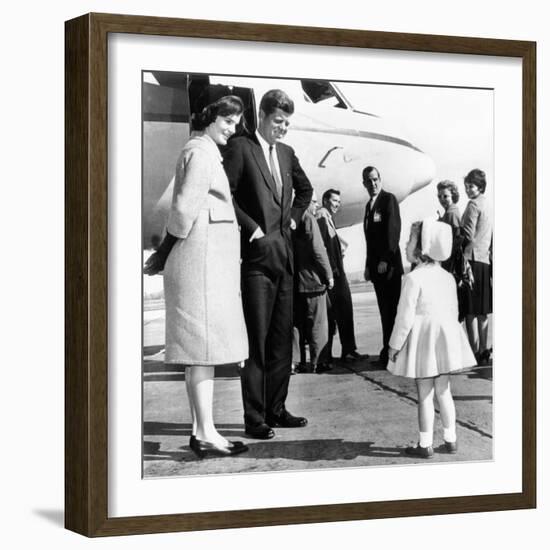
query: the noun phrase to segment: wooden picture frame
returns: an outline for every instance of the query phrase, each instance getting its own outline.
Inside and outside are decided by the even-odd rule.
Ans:
[[[536,271],[533,267],[536,263],[536,46],[534,42],[380,32],[102,14],[88,14],[66,22],[65,171],[66,299],[65,426],[65,525],[69,529],[87,536],[101,536],[339,521],[532,508],[536,506]],[[523,175],[522,187],[523,256],[530,259],[522,263],[523,338],[522,363],[522,490],[518,493],[339,504],[129,517],[108,517],[108,409],[107,405],[108,343],[108,291],[107,90],[107,38],[109,33],[187,37],[424,52],[520,58],[522,65],[523,116],[522,151]]]

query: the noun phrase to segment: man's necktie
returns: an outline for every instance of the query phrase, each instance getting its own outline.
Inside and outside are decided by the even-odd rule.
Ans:
[[[364,227],[367,228],[369,221],[369,217],[370,217],[373,204],[373,200],[371,198],[367,204],[367,212],[364,221]]]
[[[276,168],[276,162],[274,152],[274,146],[270,144],[269,149],[269,157],[270,169],[276,188],[277,194],[280,201],[282,194],[282,183],[280,179],[279,174]]]

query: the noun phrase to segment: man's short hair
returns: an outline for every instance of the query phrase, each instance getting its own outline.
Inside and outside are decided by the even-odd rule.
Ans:
[[[260,104],[260,110],[264,112],[268,116],[275,112],[276,109],[280,109],[289,115],[294,114],[294,103],[290,97],[283,91],[279,89],[274,89],[265,93],[262,98]]]
[[[364,168],[362,174],[363,180],[370,172],[375,171],[376,171],[378,175],[378,178],[381,179],[381,175],[379,170],[376,167],[372,166],[368,166]]]
[[[322,202],[324,202],[329,199],[331,198],[329,197],[333,194],[340,196],[340,191],[335,189],[329,189],[325,191],[322,196]]]

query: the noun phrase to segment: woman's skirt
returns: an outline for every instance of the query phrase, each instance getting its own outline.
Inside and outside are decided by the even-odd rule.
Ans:
[[[473,289],[467,289],[463,297],[464,314],[468,315],[485,315],[493,312],[492,277],[492,268],[490,264],[470,260],[470,263],[474,279]]]

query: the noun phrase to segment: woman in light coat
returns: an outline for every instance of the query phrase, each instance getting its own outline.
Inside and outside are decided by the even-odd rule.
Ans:
[[[166,338],[165,363],[186,364],[186,384],[193,421],[193,428],[190,444],[191,449],[201,458],[208,455],[227,456],[246,451],[247,447],[239,442],[230,442],[219,433],[214,425],[212,408],[215,365],[243,362],[248,356],[248,343],[240,292],[240,237],[229,186],[218,145],[225,145],[235,131],[244,110],[242,102],[237,96],[225,96],[204,108],[201,113],[193,116],[192,125],[195,131],[183,149],[177,163],[173,198],[167,226],[167,236],[156,257],[146,265],[146,272],[151,272],[151,263],[168,254],[164,268],[164,280],[166,311]]]

